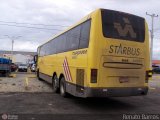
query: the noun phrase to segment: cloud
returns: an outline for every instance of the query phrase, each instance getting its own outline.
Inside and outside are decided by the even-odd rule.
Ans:
[[[25,0],[1,0],[0,9],[0,21],[6,21],[10,22],[14,21],[20,23],[44,24],[51,25],[55,25],[70,26],[75,23],[77,22],[86,15],[98,8],[103,8],[117,10],[130,13],[141,16],[146,18],[146,19],[148,23],[150,29],[151,27],[151,18],[145,14],[147,12],[151,14],[153,13],[158,14],[160,15],[160,8],[159,10],[160,1],[156,0],[142,0],[86,0],[31,0],[33,1]],[[22,36],[22,37],[16,40],[14,50],[36,51],[36,47],[41,44],[47,41],[57,33],[58,33],[62,31],[67,27],[55,26],[32,25],[26,24],[18,24],[20,26],[37,27],[41,28],[56,29],[58,30],[35,29],[19,27],[12,26],[2,25],[2,22],[0,22],[0,38],[4,38],[4,35],[15,36]],[[3,42],[3,44],[0,44],[0,49],[10,50],[10,40],[7,38],[3,39],[0,39],[0,42]],[[159,47],[157,43],[159,44],[159,40],[155,40],[156,44],[154,44],[155,58],[159,58],[158,55]],[[160,18],[155,18],[155,28],[159,28],[160,30],[160,25],[158,24],[160,20]],[[157,31],[155,31],[155,39],[157,36]],[[12,23],[8,23],[6,24],[10,24]]]

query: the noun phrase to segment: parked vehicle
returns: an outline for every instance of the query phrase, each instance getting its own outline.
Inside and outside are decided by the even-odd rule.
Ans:
[[[10,76],[9,75],[11,72],[11,62],[13,62],[9,59],[4,58],[0,58],[0,73],[6,76]]]
[[[25,64],[20,64],[18,67],[18,72],[27,72],[28,66]]]
[[[18,66],[16,64],[12,63],[11,64],[11,72],[15,72],[18,68]]]
[[[34,64],[32,64],[31,68],[31,72],[35,72],[36,68],[36,65]]]
[[[160,74],[160,67],[155,67],[154,69],[153,67],[153,71],[152,69],[153,73],[155,73]]]

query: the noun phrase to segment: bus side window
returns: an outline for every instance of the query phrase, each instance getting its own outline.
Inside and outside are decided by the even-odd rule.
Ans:
[[[61,52],[67,51],[66,50],[66,33],[65,33],[63,34],[62,34],[60,38],[61,40],[60,39],[61,43],[59,47],[61,48]]]
[[[40,56],[44,56],[45,54],[45,45],[43,45],[40,49]]]
[[[78,49],[79,40],[80,36],[80,26],[78,26],[74,28],[67,32],[67,37],[66,46],[67,50],[73,50]]]
[[[91,20],[87,21],[81,25],[81,29],[80,42],[79,46],[80,50],[82,48],[87,48],[89,43],[90,30]]]
[[[55,39],[51,41],[50,45],[49,49],[50,47],[50,54],[55,54],[56,52],[56,39]]]

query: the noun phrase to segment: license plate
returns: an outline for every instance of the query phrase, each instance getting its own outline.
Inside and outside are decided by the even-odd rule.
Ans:
[[[127,77],[119,77],[119,81],[120,83],[124,83],[129,82],[129,78]]]

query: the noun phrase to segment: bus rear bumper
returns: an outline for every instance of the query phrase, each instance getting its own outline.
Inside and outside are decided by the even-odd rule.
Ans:
[[[132,96],[137,96],[146,95],[148,92],[148,87],[133,87],[131,88],[85,88],[85,97],[117,97]]]

